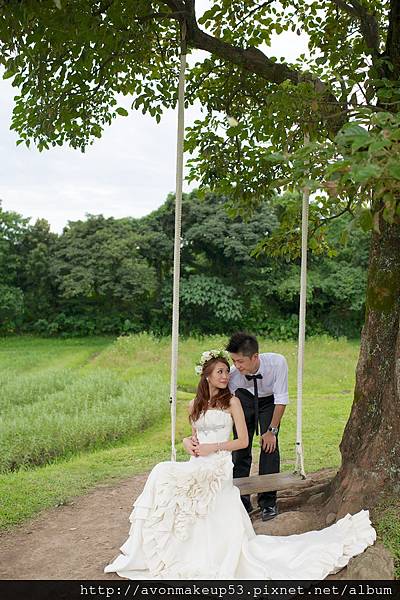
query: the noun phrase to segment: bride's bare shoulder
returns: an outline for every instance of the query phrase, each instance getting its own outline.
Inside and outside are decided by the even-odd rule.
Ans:
[[[230,399],[230,401],[229,408],[232,409],[232,408],[234,409],[239,406],[241,406],[241,404],[239,398],[234,395],[232,395]]]

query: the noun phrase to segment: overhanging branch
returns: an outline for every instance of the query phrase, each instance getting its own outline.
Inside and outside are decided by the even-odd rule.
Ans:
[[[197,23],[195,8],[195,0],[158,0],[158,3],[168,6],[174,12],[183,11],[184,15],[179,20],[184,19],[187,29],[187,42],[189,46],[206,51],[219,58],[237,66],[249,72],[256,74],[271,83],[280,84],[287,80],[296,85],[301,82],[309,82],[313,84],[316,90],[326,102],[321,102],[324,112],[321,116],[324,120],[329,118],[329,129],[334,132],[338,131],[344,122],[342,117],[332,118],[333,115],[343,115],[343,105],[327,88],[324,82],[317,78],[294,69],[285,63],[274,62],[258,49],[253,47],[243,48],[236,46],[207,33],[200,29]]]

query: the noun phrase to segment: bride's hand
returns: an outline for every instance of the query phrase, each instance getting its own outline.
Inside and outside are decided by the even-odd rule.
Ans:
[[[192,436],[188,438],[184,438],[183,441],[183,445],[185,449],[189,454],[193,456],[197,456],[198,455],[194,452],[198,446],[198,442],[194,441]]]
[[[207,456],[215,451],[215,444],[209,444],[205,443],[207,444],[200,444],[195,448],[195,452],[196,456],[203,456],[201,457]]]

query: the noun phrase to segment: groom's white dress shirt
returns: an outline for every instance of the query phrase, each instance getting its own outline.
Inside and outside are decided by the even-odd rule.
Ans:
[[[259,397],[274,395],[274,404],[280,404],[287,405],[289,401],[288,390],[288,369],[287,362],[284,356],[280,354],[270,352],[259,354],[260,365],[258,371],[253,375],[261,374],[263,378],[257,380]],[[229,385],[229,389],[233,394],[239,388],[243,388],[253,393],[254,391],[254,385],[253,380],[247,380],[244,374],[241,374],[233,365],[230,370]]]

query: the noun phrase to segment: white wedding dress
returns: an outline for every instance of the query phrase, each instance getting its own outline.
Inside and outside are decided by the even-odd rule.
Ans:
[[[311,531],[300,535],[282,536],[256,535],[249,517],[240,499],[239,489],[233,485],[232,475],[233,465],[230,451],[220,451],[205,457],[192,457],[186,462],[163,462],[156,465],[150,473],[143,491],[134,504],[130,519],[132,525],[128,539],[121,548],[122,553],[105,570],[129,579],[207,579],[320,580],[344,567],[352,557],[362,552],[376,540],[376,533],[370,523],[368,511],[361,511],[353,516],[349,514],[331,526],[320,531]],[[233,424],[231,415],[226,411],[215,409],[202,414],[195,424],[200,443],[224,442],[230,439]]]

